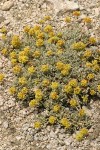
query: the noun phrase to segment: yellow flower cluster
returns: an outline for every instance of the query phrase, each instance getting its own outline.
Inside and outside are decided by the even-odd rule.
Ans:
[[[0,82],[3,82],[5,77],[5,75],[1,73],[0,74]]]
[[[73,14],[75,16],[80,16],[80,11],[74,11]]]
[[[10,87],[9,92],[11,95],[15,94],[16,93],[16,89],[13,85],[13,87]]]
[[[26,97],[26,93],[27,95],[28,89],[25,87],[23,87],[20,92],[18,92],[17,96],[20,100],[24,100]]]
[[[30,107],[35,107],[39,104],[38,100],[34,99],[30,101],[29,104]]]
[[[21,66],[17,65],[16,64],[13,68],[13,73],[15,74],[19,74],[20,73],[22,69]]]
[[[54,124],[56,121],[57,120],[55,116],[50,116],[49,118],[49,122],[50,124]]]
[[[86,50],[84,53],[83,57],[88,58],[92,56],[92,51],[90,50]]]
[[[54,104],[53,110],[54,112],[58,112],[60,109],[61,108],[60,105],[56,104],[55,106]]]
[[[35,99],[39,101],[42,100],[43,96],[43,94],[41,90],[39,89],[38,88],[35,92]]]
[[[14,48],[18,48],[21,44],[21,42],[19,38],[19,36],[15,35],[12,37],[12,39],[11,43]]]
[[[57,93],[57,92],[54,91],[50,93],[50,98],[54,100],[57,100],[59,97]]]
[[[88,129],[84,128],[83,128],[76,134],[76,137],[75,135],[76,140],[80,141],[85,137],[88,135]]]
[[[70,128],[71,124],[68,119],[64,118],[62,118],[60,122],[66,129]]]
[[[92,21],[93,20],[89,17],[85,17],[83,20],[84,23],[91,23]]]
[[[52,82],[51,85],[52,90],[53,89],[57,89],[59,87],[59,83],[57,82]]]
[[[78,103],[76,99],[71,99],[70,101],[70,105],[71,107],[75,107],[79,104]]]
[[[27,81],[25,77],[21,77],[18,79],[18,83],[22,85],[24,85],[28,82]]]
[[[37,129],[41,128],[41,122],[38,121],[34,123],[34,128]]]
[[[31,74],[35,73],[36,70],[34,66],[30,66],[32,67],[28,67],[28,73]]]
[[[82,80],[81,81],[81,86],[86,87],[88,83],[89,82],[85,79],[84,79]]]
[[[90,37],[89,40],[90,45],[91,44],[95,44],[96,42],[96,38],[94,37]]]
[[[47,63],[46,65],[42,65],[41,67],[41,71],[44,72],[48,72],[49,68],[49,65]]]
[[[72,48],[78,51],[83,50],[86,48],[86,44],[84,44],[84,43],[80,41],[81,42],[75,42],[72,46]]]

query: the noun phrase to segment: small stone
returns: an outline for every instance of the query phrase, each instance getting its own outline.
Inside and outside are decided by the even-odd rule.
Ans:
[[[3,124],[3,126],[6,130],[7,129],[9,125],[7,121],[6,120]]]
[[[11,9],[14,5],[14,2],[12,1],[8,1],[4,3],[2,7],[3,12],[4,11],[7,11]]]
[[[71,144],[72,142],[72,138],[68,138],[64,140],[64,142],[67,146]]]
[[[61,15],[66,12],[68,11],[72,11],[80,9],[79,8],[78,4],[74,2],[66,0],[48,0],[52,5],[55,12],[55,15]]]
[[[0,23],[4,22],[5,20],[6,19],[2,16],[0,16]]]

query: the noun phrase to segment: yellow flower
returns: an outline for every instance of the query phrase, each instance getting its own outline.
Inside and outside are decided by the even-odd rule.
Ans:
[[[88,58],[92,56],[92,51],[91,50],[87,50],[85,51],[83,56],[87,58]]]
[[[63,20],[65,20],[65,22],[70,23],[71,22],[71,18],[69,17],[67,17]]]
[[[28,46],[26,46],[23,51],[24,53],[24,55],[28,55],[30,51],[30,47]]]
[[[88,135],[88,129],[84,128],[83,127],[80,131],[80,133],[82,133],[84,137]]]
[[[49,122],[50,124],[54,124],[56,121],[56,117],[52,116],[49,117]]]
[[[62,118],[60,122],[66,129],[70,128],[71,125],[69,121],[67,120],[69,119],[63,118]]]
[[[84,95],[83,97],[82,95],[83,102],[86,103],[88,102],[88,95]]]
[[[32,36],[35,34],[34,28],[30,28],[28,32],[29,35]]]
[[[100,92],[100,84],[98,84],[97,87],[97,91]]]
[[[56,63],[56,67],[58,70],[62,70],[64,67],[64,63],[60,61]]]
[[[12,37],[12,39],[11,43],[14,48],[18,48],[21,44],[21,42],[19,38],[19,36],[15,35]]]
[[[45,16],[44,19],[45,21],[50,20],[51,20],[51,17],[49,16]]]
[[[43,94],[41,90],[39,89],[40,90],[36,90],[35,93],[35,99],[40,100],[42,100],[43,96]]]
[[[90,68],[91,66],[92,68],[92,63],[88,62],[86,62],[86,67]]]
[[[69,71],[65,69],[64,68],[61,72],[61,75],[65,76],[69,74]]]
[[[78,141],[81,141],[83,138],[83,134],[79,132],[75,135],[75,139]]]
[[[0,82],[4,82],[3,81],[5,77],[5,75],[4,74],[0,73]]]
[[[50,37],[54,37],[55,33],[52,31],[48,33],[49,38]]]
[[[19,55],[18,59],[20,63],[24,63],[28,62],[29,59],[28,56],[23,55]]]
[[[56,44],[59,39],[57,36],[54,36],[48,39],[48,43],[51,43],[49,44],[54,43],[55,45],[55,42]]]
[[[92,63],[93,65],[97,65],[98,63],[98,61],[97,60],[93,60]]]
[[[86,115],[85,112],[85,110],[84,109],[80,109],[78,114],[80,118],[81,117],[82,117]]]
[[[12,59],[16,59],[17,57],[17,56],[16,52],[11,52],[10,55],[11,60]]]
[[[64,46],[65,42],[62,40],[58,40],[56,45],[60,47]]]
[[[89,82],[85,79],[84,79],[82,80],[81,81],[81,86],[86,87],[88,83]]]
[[[37,129],[41,128],[41,122],[38,121],[34,123],[34,128]]]
[[[4,25],[0,30],[0,32],[6,34],[7,33],[7,29]]]
[[[25,77],[20,77],[18,81],[20,85],[21,84],[24,85],[25,83],[26,85],[27,81]]]
[[[77,87],[78,84],[77,79],[72,79],[69,81],[69,85],[73,87]]]
[[[36,46],[39,47],[43,46],[44,45],[44,41],[42,39],[38,39],[36,42]]]
[[[43,19],[39,20],[40,25],[41,24],[44,24],[45,22],[45,20],[41,20]]]
[[[24,32],[28,33],[30,29],[30,26],[25,26],[24,28]]]
[[[33,53],[33,57],[38,58],[41,56],[41,52],[38,50],[37,50]]]
[[[61,55],[63,52],[63,50],[62,49],[58,49],[55,54],[57,55]]]
[[[24,100],[26,98],[26,94],[21,92],[17,92],[19,93],[17,95],[18,99]]]
[[[76,134],[75,138],[77,139],[75,140],[81,141],[84,137],[88,135],[88,129],[84,128],[80,129],[80,131]]]
[[[43,32],[39,32],[36,37],[39,39],[43,39],[45,36]]]
[[[35,107],[39,104],[38,100],[34,99],[30,101],[29,104],[30,107]]]
[[[91,95],[95,95],[96,93],[96,91],[91,89],[90,92]]]
[[[50,81],[48,79],[44,79],[42,82],[42,85],[46,87],[50,84]]]
[[[8,53],[8,52],[6,48],[5,48],[4,49],[3,48],[1,52],[5,57]]]
[[[91,68],[95,71],[99,71],[100,70],[100,66],[97,64],[95,65]]]
[[[54,112],[58,112],[60,109],[61,108],[60,105],[56,104],[53,108],[53,109]]]
[[[57,82],[52,82],[51,85],[52,90],[53,89],[57,89],[59,87],[59,83]]]
[[[4,42],[5,41],[7,40],[7,36],[4,34],[2,34],[1,38]]]
[[[72,46],[72,48],[78,51],[83,50],[86,48],[86,44],[84,44],[84,43],[80,41],[81,42],[75,42]]]
[[[43,72],[47,72],[49,69],[49,65],[48,64],[46,65],[42,65],[41,68],[42,73]]]
[[[90,80],[94,78],[95,77],[93,73],[91,73],[87,75],[87,79]]]
[[[64,92],[66,92],[68,94],[72,93],[72,86],[71,86],[67,84],[67,85],[64,86]]]
[[[50,98],[54,100],[58,99],[59,97],[57,93],[58,92],[53,91],[55,92],[51,92],[50,94]]]
[[[16,92],[16,88],[14,86],[9,88],[9,93],[11,94],[15,94]]]
[[[91,44],[95,44],[96,42],[96,38],[94,37],[90,37],[89,40],[90,45]]]
[[[58,32],[57,35],[57,37],[62,38],[63,34],[60,32]]]
[[[21,72],[22,69],[21,66],[17,65],[16,64],[13,68],[13,73],[17,74]]]
[[[71,99],[70,101],[70,105],[71,107],[75,107],[79,104],[78,103],[76,99]]]
[[[92,21],[93,20],[89,17],[85,17],[83,20],[84,23],[91,23]]]
[[[32,67],[28,67],[28,73],[31,74],[32,74],[36,71],[34,66],[30,66]]]
[[[81,89],[78,85],[75,89],[74,87],[74,94],[80,94],[81,90]]]
[[[17,63],[17,59],[11,59],[11,63],[12,65],[16,65]]]
[[[40,30],[42,28],[38,25],[35,25],[34,27],[34,31]]]
[[[51,25],[47,25],[44,29],[44,32],[48,33],[52,31],[53,29]]]
[[[28,92],[28,88],[27,87],[23,87],[21,90],[22,93],[27,94]]]
[[[80,11],[74,11],[73,14],[75,16],[80,16]]]
[[[52,56],[54,54],[52,50],[48,50],[46,53],[47,56]]]

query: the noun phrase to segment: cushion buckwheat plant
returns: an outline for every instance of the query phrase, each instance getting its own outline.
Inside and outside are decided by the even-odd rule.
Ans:
[[[91,99],[95,98],[100,95],[100,50],[94,50],[93,47],[96,43],[95,37],[91,37],[86,33],[82,33],[80,27],[77,23],[73,23],[70,17],[65,18],[65,22],[69,25],[64,29],[59,32],[58,33],[50,23],[50,17],[46,16],[43,20],[40,20],[38,25],[31,27],[26,25],[23,30],[23,38],[17,35],[13,35],[12,37],[7,37],[7,31],[5,28],[1,29],[3,36],[0,49],[2,55],[6,56],[10,59],[12,68],[12,72],[14,75],[14,83],[9,89],[9,93],[15,97],[19,101],[25,102],[29,105],[30,109],[35,109],[39,110],[39,114],[40,118],[37,118],[36,122],[33,124],[36,129],[42,128],[44,124],[59,125],[66,130],[71,133],[79,131],[76,135],[76,139],[80,141],[86,135],[88,135],[88,130],[91,126],[90,119],[86,114],[83,108],[84,105],[88,105]],[[3,74],[0,74],[0,83],[4,78]],[[80,12],[74,12],[74,15],[78,17],[80,14]],[[47,111],[46,115],[42,117],[42,111]],[[91,21],[87,18],[85,18],[84,21],[89,23]],[[48,25],[46,21],[49,21]]]

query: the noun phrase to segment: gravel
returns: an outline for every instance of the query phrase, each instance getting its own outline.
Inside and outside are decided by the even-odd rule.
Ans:
[[[15,99],[8,94],[8,89],[10,85],[13,80],[13,76],[10,71],[10,63],[7,59],[0,55],[0,72],[6,73],[6,82],[3,87],[0,84],[0,150],[40,150],[38,149],[45,150],[51,150],[49,149],[56,150],[100,150],[100,127],[99,129],[100,123],[100,104],[99,100],[95,102],[91,101],[91,110],[87,110],[87,114],[92,117],[93,125],[89,131],[89,135],[86,139],[81,142],[76,142],[74,138],[73,139],[74,135],[70,136],[66,134],[64,129],[62,129],[58,126],[54,127],[48,126],[44,128],[39,132],[34,130],[33,125],[36,116],[36,112],[29,108],[25,108],[21,106],[20,102],[16,102]],[[39,19],[40,19],[46,15],[51,15],[54,19],[53,25],[58,28],[62,28],[66,25],[63,22],[63,18],[72,13],[69,10],[65,11],[65,5],[63,10],[63,4],[65,4],[65,1],[49,0],[48,1],[44,0],[38,1],[40,0],[16,0],[12,1],[0,0],[0,29],[4,25],[6,25],[9,31],[7,35],[11,35],[14,31],[14,33],[20,33],[22,29],[26,24],[33,25],[37,23]],[[94,35],[98,38],[100,35],[100,29],[99,31],[100,23],[100,12],[99,14],[100,6],[100,0],[80,0],[76,1],[72,0],[73,6],[77,5],[77,7],[81,10],[81,14],[80,18],[82,18],[89,15],[93,20],[92,26],[90,30],[92,35]],[[57,4],[62,3],[62,7],[57,7]],[[55,8],[59,10],[55,11]],[[67,6],[67,1],[66,4]]]

